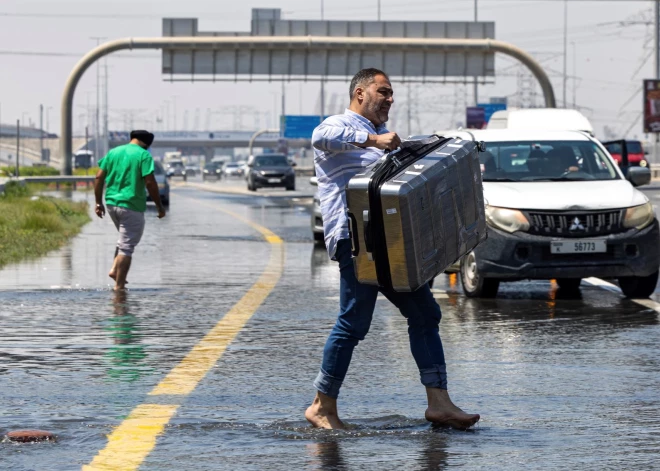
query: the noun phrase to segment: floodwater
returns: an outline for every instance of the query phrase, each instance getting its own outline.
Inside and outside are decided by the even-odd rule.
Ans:
[[[150,207],[145,235],[135,254],[126,295],[113,294],[107,274],[114,250],[115,233],[110,220],[93,220],[70,245],[42,259],[0,269],[0,435],[15,429],[39,428],[56,433],[57,442],[32,444],[0,443],[0,470],[73,470],[90,463],[107,444],[107,437],[136,406],[155,401],[149,393],[215,324],[236,305],[267,268],[272,248],[262,235],[224,210],[266,227],[285,240],[278,283],[214,365],[189,394],[157,398],[179,407],[138,469],[145,470],[433,470],[456,466],[465,469],[651,469],[657,467],[660,438],[660,328],[658,311],[594,286],[585,285],[579,298],[567,298],[549,282],[507,284],[495,300],[470,300],[462,296],[454,277],[438,276],[435,288],[443,313],[441,332],[448,364],[450,395],[460,407],[483,416],[477,427],[468,432],[433,428],[423,420],[425,393],[409,351],[405,321],[385,299],[379,300],[370,334],[358,347],[340,398],[340,414],[352,427],[343,433],[313,430],[304,423],[303,413],[315,393],[311,384],[319,368],[323,345],[334,320],[338,301],[338,272],[321,247],[312,245],[306,201],[258,196],[226,196],[182,188],[173,190],[171,212],[159,222]],[[91,193],[77,192],[75,198],[92,198]]]

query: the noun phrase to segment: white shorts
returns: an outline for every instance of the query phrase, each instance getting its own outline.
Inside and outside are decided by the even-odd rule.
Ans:
[[[115,206],[107,206],[107,212],[115,225],[119,233],[119,238],[117,244],[118,254],[131,257],[136,246],[140,241],[144,231],[145,225],[145,217],[144,213],[131,210],[126,208]]]

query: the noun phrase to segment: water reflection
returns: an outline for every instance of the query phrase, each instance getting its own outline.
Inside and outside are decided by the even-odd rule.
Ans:
[[[61,250],[61,262],[62,284],[65,286],[73,286],[73,251],[72,244],[68,242]]]
[[[400,469],[398,465],[414,461],[414,467],[403,467],[407,469],[414,469],[428,471],[436,471],[444,469],[449,465],[449,441],[452,437],[452,433],[443,428],[433,428],[418,435],[397,434],[397,437],[387,436],[391,430],[372,431],[369,435],[372,440],[367,443],[368,438],[346,435],[329,436],[314,441],[306,445],[306,449],[309,459],[307,468],[331,471],[336,471],[352,469],[363,469],[367,463],[375,464],[372,459],[377,463],[383,464],[390,457],[390,467],[377,467],[365,469]],[[402,447],[407,450],[401,454],[396,453],[392,455],[392,447]]]
[[[313,442],[307,445],[307,449],[308,453],[312,459],[310,464],[312,469],[319,469],[332,471],[348,469],[346,462],[342,454],[342,450],[338,438],[334,437],[330,437],[328,440]]]
[[[136,305],[131,306],[128,298],[130,294],[126,291],[121,290],[113,292],[113,316],[109,318],[108,325],[105,329],[111,337],[114,345],[109,348],[105,354],[110,363],[106,371],[109,379],[126,382],[132,382],[139,379],[150,370],[146,365],[146,360],[147,355],[141,341],[142,337],[139,318],[131,313],[131,307],[136,310]]]
[[[447,449],[448,447],[448,438],[443,429],[435,429],[431,435],[425,442],[421,451],[418,461],[421,466],[420,469],[424,470],[433,471],[444,469],[448,464],[449,453]]]

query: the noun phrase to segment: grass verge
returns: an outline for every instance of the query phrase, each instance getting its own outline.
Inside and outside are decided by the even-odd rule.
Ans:
[[[58,248],[80,232],[80,228],[90,221],[87,202],[77,203],[50,197],[33,197],[31,190],[23,186],[13,183],[7,183],[5,190],[5,194],[0,196],[0,267],[11,263],[42,256],[50,251]]]

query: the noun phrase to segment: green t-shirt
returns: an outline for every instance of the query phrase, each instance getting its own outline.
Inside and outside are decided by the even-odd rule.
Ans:
[[[144,178],[155,171],[152,155],[139,145],[130,143],[113,149],[99,162],[99,167],[106,172],[106,189],[105,198],[106,204],[126,208],[140,212],[146,212],[146,191]]]

